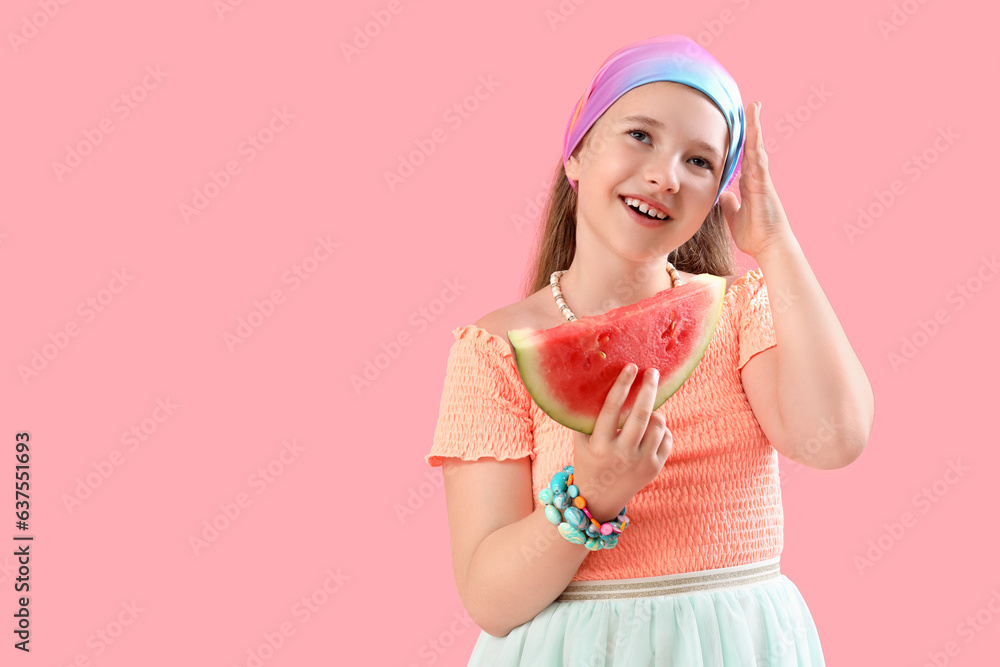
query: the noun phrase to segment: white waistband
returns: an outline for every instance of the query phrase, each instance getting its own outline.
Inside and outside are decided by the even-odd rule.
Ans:
[[[780,575],[780,556],[763,561],[729,567],[652,577],[595,581],[572,581],[555,601],[597,600],[631,598],[678,594],[745,585],[775,578]]]

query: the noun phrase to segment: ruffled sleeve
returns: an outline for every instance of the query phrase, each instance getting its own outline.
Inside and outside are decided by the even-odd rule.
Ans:
[[[455,457],[471,461],[483,457],[491,457],[500,460],[528,457],[535,458],[531,398],[521,380],[512,354],[505,340],[474,325],[457,327],[453,332],[456,339],[449,353],[439,415],[430,452],[424,459],[432,466],[442,466],[442,457]]]
[[[768,294],[762,271],[760,268],[747,273],[741,282],[739,296],[740,304],[739,351],[738,370],[742,370],[748,361],[756,354],[777,345]]]

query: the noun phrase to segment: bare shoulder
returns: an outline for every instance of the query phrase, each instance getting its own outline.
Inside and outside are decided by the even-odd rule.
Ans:
[[[507,336],[507,331],[524,327],[530,327],[538,329],[546,329],[557,325],[562,322],[554,316],[560,314],[553,301],[551,312],[547,312],[545,306],[549,304],[541,299],[548,290],[551,302],[551,291],[547,287],[520,301],[498,309],[487,314],[473,324],[503,339],[507,344],[513,354],[514,350]]]

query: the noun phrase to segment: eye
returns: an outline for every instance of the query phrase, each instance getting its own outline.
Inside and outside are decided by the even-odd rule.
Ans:
[[[704,158],[700,157],[696,157],[692,160],[697,160],[702,162],[705,168],[710,171],[714,171],[714,164],[710,161]]]
[[[632,135],[636,134],[640,134],[644,136],[644,137],[648,137],[648,133],[644,130],[639,128],[634,128],[627,131],[627,134]],[[638,139],[641,141],[643,139]]]

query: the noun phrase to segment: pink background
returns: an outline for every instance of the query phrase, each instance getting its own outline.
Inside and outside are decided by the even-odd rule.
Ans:
[[[518,299],[537,227],[531,202],[544,194],[571,109],[605,56],[625,43],[660,33],[685,33],[706,47],[738,80],[746,103],[760,99],[774,182],[798,240],[872,381],[878,413],[868,450],[849,468],[821,472],[782,461],[786,537],[781,565],[813,610],[829,665],[982,665],[1000,649],[1000,575],[996,570],[996,311],[1000,282],[993,264],[1000,238],[994,218],[996,9],[968,2],[782,3],[747,0],[700,3],[456,2],[279,3],[254,1],[161,3],[12,0],[3,4],[4,208],[0,223],[0,307],[4,315],[0,424],[0,559],[1,663],[59,665],[464,665],[477,637],[454,587],[441,471],[426,466],[453,328]],[[13,650],[15,534],[31,534],[31,653]],[[14,529],[14,437],[31,434],[31,520],[27,533]],[[403,162],[418,165],[392,188],[385,178]],[[354,383],[377,360],[370,382]],[[859,207],[875,215],[858,227]]]

